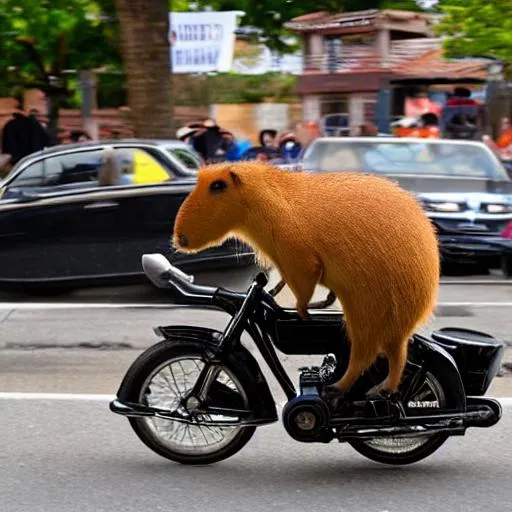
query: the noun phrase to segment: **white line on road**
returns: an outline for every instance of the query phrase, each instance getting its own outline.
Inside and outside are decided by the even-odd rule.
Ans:
[[[503,301],[501,302],[441,302],[437,304],[437,307],[495,307],[512,307],[512,302],[510,301],[507,302]]]
[[[63,401],[110,401],[114,399],[116,395],[100,394],[58,393],[44,393],[12,392],[0,392],[0,400],[44,400]],[[512,407],[512,397],[493,397],[501,403],[503,407]],[[284,403],[279,404],[279,409],[283,407]]]
[[[50,303],[28,302],[23,303],[11,302],[0,303],[0,310],[40,310],[63,309],[168,309],[218,309],[211,306],[198,306],[170,304],[154,303]],[[471,307],[512,308],[512,301],[504,302],[439,302],[436,307]]]
[[[109,401],[115,398],[115,395],[99,394],[61,393],[12,392],[0,392],[0,399],[5,400],[31,400],[76,401]]]
[[[0,310],[20,310],[33,309],[37,310],[56,309],[147,309],[203,309],[205,306],[196,306],[167,304],[135,303],[131,304],[127,303],[36,303],[0,303]],[[436,307],[497,307],[508,308],[512,307],[512,300],[505,302],[439,302]],[[211,306],[206,309],[213,309]]]
[[[0,302],[0,310],[42,309],[42,310],[49,309],[130,309],[134,308],[143,309],[195,309],[193,306],[161,303],[110,303],[51,303],[27,302],[21,303],[13,302]]]
[[[455,280],[445,280],[441,279],[440,283],[442,286],[447,285],[464,285],[462,286],[471,285],[512,285],[512,279],[485,279],[465,280],[461,279]]]

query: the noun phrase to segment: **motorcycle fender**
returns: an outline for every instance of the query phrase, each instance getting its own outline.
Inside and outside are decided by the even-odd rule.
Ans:
[[[443,375],[449,383],[451,390],[456,401],[455,408],[460,411],[466,410],[466,397],[461,376],[454,358],[442,347],[422,337],[415,337],[414,341],[411,347],[411,360],[418,364],[423,360],[427,370],[431,371],[434,375],[439,374]]]
[[[275,402],[267,382],[256,359],[242,344],[238,343],[236,349],[227,356],[236,361],[238,366],[242,365],[252,384],[251,389],[246,389],[253,413],[251,420],[269,422],[278,420]],[[178,325],[179,326],[167,326],[155,328],[155,332],[165,339],[159,343],[191,342],[202,346],[206,349],[216,347],[222,334],[221,332],[210,328]],[[122,401],[128,393],[125,383],[128,379],[129,369],[122,382],[118,391],[118,398]]]

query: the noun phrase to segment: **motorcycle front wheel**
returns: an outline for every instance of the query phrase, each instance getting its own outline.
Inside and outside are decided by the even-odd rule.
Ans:
[[[254,434],[256,426],[211,426],[206,423],[217,418],[209,416],[191,424],[155,417],[128,417],[131,427],[143,443],[158,455],[179,463],[202,465],[215,463],[232,456],[244,447]],[[134,364],[129,376],[130,395],[126,400],[165,410],[175,410],[186,392],[190,390],[196,381],[204,364],[203,350],[197,344],[185,342],[170,343],[162,342],[148,349]],[[236,397],[240,408],[249,409],[249,403],[247,391],[250,387],[250,381],[245,368],[233,360],[229,360],[222,368],[212,385],[223,386],[231,397]]]

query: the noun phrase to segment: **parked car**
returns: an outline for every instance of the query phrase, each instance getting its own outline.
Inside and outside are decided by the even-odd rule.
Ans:
[[[315,139],[306,149],[300,162],[288,171],[303,170],[314,172],[334,171],[332,172],[358,171],[386,176],[417,195],[438,232],[445,271],[454,265],[476,265],[485,269],[501,267],[507,276],[512,275],[512,240],[501,236],[508,223],[512,222],[512,182],[502,162],[484,143],[475,141],[436,139],[361,137],[327,137]]]
[[[95,142],[57,146],[32,154],[20,161],[0,184],[0,287],[34,285],[71,287],[93,283],[136,282],[144,279],[140,257],[147,252],[163,252],[179,267],[193,271],[251,265],[254,261],[254,254],[247,246],[230,241],[221,246],[193,255],[179,254],[170,246],[174,219],[181,204],[195,185],[201,159],[193,149],[180,141],[117,140],[109,142]],[[106,154],[114,155],[126,179],[132,183],[100,185],[98,178],[104,167]]]

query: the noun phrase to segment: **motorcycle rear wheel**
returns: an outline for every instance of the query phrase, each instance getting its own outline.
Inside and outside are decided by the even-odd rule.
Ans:
[[[163,457],[182,464],[193,465],[203,465],[216,463],[232,456],[244,447],[254,434],[256,426],[215,427],[202,424],[190,425],[166,419],[151,417],[128,417],[129,422],[132,428],[141,441],[154,452]],[[199,345],[187,342],[178,342],[171,345],[165,343],[155,345],[146,351],[138,361],[130,374],[130,395],[127,400],[163,409],[172,410],[176,408],[183,393],[192,387],[204,363],[203,351]],[[244,366],[231,359],[222,369],[216,380],[239,394],[243,401],[243,408],[249,408],[248,392],[250,381]],[[177,377],[175,370],[182,370],[182,377]]]
[[[373,461],[390,465],[406,465],[418,462],[428,457],[438,450],[450,436],[444,433],[435,433],[415,437],[405,438],[395,437],[375,438],[367,440],[353,440],[348,443],[360,454]],[[438,408],[442,409],[453,402],[450,392],[450,387],[447,382],[444,386],[440,375],[438,378],[428,371],[425,378],[409,401],[430,401],[437,402]],[[420,409],[412,409],[403,403],[407,415],[412,412],[428,414]]]

